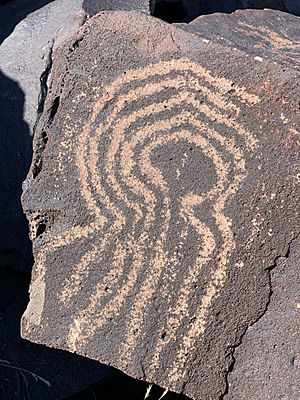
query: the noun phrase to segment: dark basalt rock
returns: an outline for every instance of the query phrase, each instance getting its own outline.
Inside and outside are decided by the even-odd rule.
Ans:
[[[282,32],[280,23],[269,27],[268,20],[286,16],[274,11],[266,11],[253,21],[250,16],[246,26],[244,17],[230,29],[243,37],[243,46],[221,43],[214,33],[216,21],[223,23],[223,16],[215,15],[205,37],[195,27],[175,26],[136,12],[104,12],[88,21],[67,44],[55,53],[51,86],[35,137],[33,164],[24,188],[23,205],[31,227],[35,258],[29,305],[23,317],[22,335],[29,340],[89,357],[118,368],[130,375],[200,400],[217,399],[226,393],[228,372],[233,362],[233,353],[247,329],[264,314],[270,298],[270,270],[279,258],[287,254],[291,242],[299,233],[299,67],[286,61],[290,53],[285,45],[296,43],[293,26]],[[259,34],[259,56],[249,33],[249,25]],[[287,23],[298,26],[298,18],[287,16]]]
[[[236,360],[233,371],[229,378],[229,386],[228,395],[223,399],[230,400],[245,400],[259,398],[268,400],[279,399],[297,400],[299,396],[300,380],[300,345],[299,341],[300,333],[299,272],[300,248],[300,241],[298,237],[291,245],[289,254],[284,258],[280,258],[271,274],[271,282],[272,292],[267,310],[261,319],[252,327],[248,330],[235,354]]]
[[[299,20],[293,16],[288,14],[277,12],[254,10],[240,10],[230,15],[226,14],[211,16],[202,16],[190,23],[186,27],[190,32],[194,32],[199,35],[205,40],[212,41],[221,45],[248,51],[251,47],[251,54],[261,61],[267,59],[287,65],[290,68],[299,68],[300,50],[300,39]],[[264,20],[263,25],[259,22]],[[264,17],[268,14],[268,18]]]

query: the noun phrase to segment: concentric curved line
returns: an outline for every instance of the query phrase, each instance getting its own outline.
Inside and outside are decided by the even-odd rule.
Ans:
[[[129,322],[127,326],[125,339],[122,344],[120,349],[122,364],[127,365],[130,359],[130,350],[134,348],[137,336],[133,331],[139,331],[143,320],[145,309],[148,305],[151,298],[156,290],[158,281],[164,269],[163,263],[155,263],[149,270],[149,272],[143,283],[129,314]],[[152,170],[156,168],[151,166],[150,159],[150,153],[156,146],[164,144],[170,141],[176,141],[184,139],[193,144],[201,148],[205,155],[212,159],[216,169],[217,175],[219,175],[219,182],[223,181],[226,168],[221,159],[217,154],[215,150],[207,140],[201,135],[195,136],[187,131],[181,131],[164,136],[152,141],[148,146],[147,151],[144,156],[142,155],[143,164],[141,170],[145,171],[154,184],[157,184],[157,179],[153,181],[155,174]],[[186,203],[186,211],[192,220],[192,224],[201,235],[203,242],[201,247],[203,257],[197,266],[200,270],[205,262],[209,257],[211,253],[211,248],[215,246],[212,234],[209,228],[207,227],[197,219],[190,215],[189,209],[191,205],[190,203],[194,201],[194,206],[201,204],[204,196],[209,196],[223,188],[221,184],[216,190],[216,186],[210,191],[202,196],[190,196],[185,199]],[[138,133],[136,136],[142,139]],[[154,171],[158,175],[158,171]]]
[[[81,311],[70,328],[68,339],[68,348],[75,350],[94,334],[95,330],[107,323],[109,317],[117,315],[124,304],[129,293],[133,290],[143,263],[145,250],[150,239],[147,233],[155,219],[154,208],[156,203],[155,194],[140,181],[132,172],[136,163],[134,159],[134,147],[147,137],[155,138],[154,124],[145,126],[133,134],[131,141],[125,140],[124,133],[139,119],[162,112],[167,103],[171,108],[185,104],[191,104],[200,114],[205,112],[206,118],[234,130],[234,135],[227,138],[208,128],[206,124],[201,125],[201,129],[205,129],[209,137],[213,132],[215,141],[218,135],[227,143],[233,143],[235,134],[244,139],[249,150],[253,150],[258,140],[234,119],[227,119],[222,110],[229,110],[237,114],[240,108],[222,97],[232,88],[232,82],[224,78],[216,78],[208,71],[187,59],[162,61],[142,68],[129,71],[115,80],[108,88],[108,92],[99,96],[93,107],[90,119],[85,125],[75,152],[75,160],[79,173],[80,190],[89,210],[94,217],[94,222],[86,227],[76,227],[57,237],[39,253],[35,269],[39,275],[32,286],[32,295],[31,307],[40,302],[39,309],[40,318],[43,310],[45,284],[45,266],[47,255],[65,245],[69,245],[78,239],[89,237],[105,227],[108,223],[99,206],[99,201],[111,212],[114,219],[105,236],[97,245],[92,245],[90,249],[75,267],[69,283],[65,283],[65,290],[62,299],[68,303],[78,292],[88,275],[90,266],[97,256],[97,263],[109,243],[117,237],[127,223],[127,219],[120,207],[116,207],[111,196],[103,186],[98,170],[99,148],[94,145],[91,130],[96,123],[98,116],[119,92],[114,109],[103,124],[96,129],[96,140],[98,144],[106,134],[109,128],[113,128],[105,162],[106,183],[114,195],[133,210],[135,224],[144,217],[143,224],[143,233],[136,243],[134,231],[128,234],[126,253],[123,241],[116,243],[116,252],[113,263],[113,268],[97,286],[86,309]],[[208,286],[199,309],[199,315],[182,340],[179,351],[170,372],[170,381],[175,382],[184,372],[185,357],[187,346],[194,344],[198,336],[204,331],[208,313],[213,299],[218,295],[226,280],[226,269],[229,256],[233,250],[234,244],[229,220],[223,215],[226,200],[234,194],[243,178],[241,174],[235,177],[231,186],[226,190],[222,185],[217,189],[226,195],[219,196],[214,206],[215,220],[222,233],[223,241],[219,267],[212,273],[212,280]],[[165,249],[170,213],[167,185],[163,181],[159,171],[151,167],[150,154],[154,147],[151,143],[144,147],[142,161],[138,165],[147,172],[153,185],[166,194],[163,205],[164,224],[158,241],[154,244],[155,256],[149,269],[153,280],[148,277],[143,281],[132,309],[131,314],[140,330],[143,323],[143,314],[157,288],[158,279],[163,273],[162,265],[169,257]],[[159,91],[162,92],[166,88],[183,89],[177,99],[173,97],[156,105],[151,105],[125,116],[120,119],[119,115],[129,101],[136,101]],[[200,235],[206,232],[206,238],[213,244],[213,236],[209,229],[194,215],[193,208],[204,200],[201,196],[191,195],[182,202],[183,215]],[[123,276],[125,259],[129,251],[133,256],[132,266],[129,275],[114,298],[108,302],[98,315],[99,298],[105,299],[104,285],[112,285]],[[198,74],[200,78],[182,76],[157,83],[148,83],[142,87],[132,88],[124,95],[120,90],[124,85],[152,77],[157,73],[157,78],[173,72],[179,74],[190,72]],[[123,364],[130,362],[136,341],[136,337],[133,333],[133,324],[129,322],[124,344],[121,350]],[[236,98],[249,104],[255,104],[260,100],[257,96],[249,94],[245,89],[234,86]],[[210,259],[213,251],[204,240],[204,250],[195,267],[198,271]],[[139,203],[130,201],[123,189],[124,184],[130,190],[145,199],[145,205],[141,207]],[[186,310],[188,302],[188,277],[182,286],[180,302]],[[193,98],[198,95],[192,91],[198,89],[213,106],[215,110]],[[120,160],[122,186],[118,181],[115,173],[116,159],[119,154]],[[187,121],[196,122],[193,113],[186,112],[181,116]],[[201,79],[219,90],[216,94],[199,82]],[[170,118],[170,126],[180,128],[182,121]],[[176,318],[176,325],[181,324],[175,307],[172,311]],[[238,162],[244,163],[242,153]],[[35,316],[31,322],[39,323]],[[163,349],[156,348],[158,355]],[[181,131],[170,135],[178,136]],[[177,362],[184,362],[179,368]],[[160,132],[167,132],[167,127]],[[92,319],[96,320],[89,326]],[[185,135],[191,135],[187,130]]]
[[[87,309],[82,311],[80,314],[84,316],[84,320],[79,323],[80,318],[76,318],[77,334],[78,338],[81,332],[86,332],[85,339],[89,337],[94,333],[95,329],[100,328],[107,320],[106,313],[108,317],[111,316],[113,312],[116,312],[116,308],[115,304],[122,304],[126,300],[126,296],[131,289],[133,288],[137,278],[137,272],[134,267],[139,267],[135,264],[134,264],[126,282],[120,289],[120,294],[115,297],[111,302],[111,306],[107,305],[103,308],[101,308],[99,318],[95,320],[95,314],[94,317],[94,321],[92,325],[88,316],[87,315],[87,310],[89,310],[92,316],[97,306],[97,303],[95,303],[95,297],[92,298],[93,308],[91,303],[87,308]],[[160,121],[150,127],[146,127],[141,131],[136,134],[137,140],[141,140],[144,134],[145,135],[151,136],[156,127],[157,130],[162,129],[162,125]],[[171,120],[165,122],[165,130],[168,131],[170,124]],[[79,332],[77,328],[83,324],[84,328]],[[131,285],[127,284],[132,277]],[[83,336],[80,337],[80,342],[83,342]],[[74,329],[72,335],[70,336],[74,337]],[[136,247],[138,246],[136,243]]]
[[[211,276],[211,280],[201,301],[201,303],[195,313],[195,320],[191,327],[182,339],[180,347],[168,376],[170,384],[175,384],[184,374],[186,363],[191,356],[189,353],[188,349],[195,348],[195,342],[204,332],[207,321],[208,313],[213,300],[220,295],[220,290],[224,287],[227,277],[227,267],[229,259],[229,255],[233,252],[235,246],[233,234],[231,226],[231,221],[225,216],[223,212],[226,203],[231,196],[235,194],[240,184],[246,176],[241,174],[234,177],[233,183],[217,201],[214,205],[215,217],[218,225],[222,231],[224,239],[220,259],[218,266]]]
[[[106,218],[101,213],[94,201],[92,194],[87,187],[87,181],[88,173],[84,163],[82,161],[84,155],[82,146],[78,146],[75,155],[76,163],[79,173],[80,188],[82,195],[86,202],[88,208],[95,217],[95,219],[93,223],[85,227],[77,226],[57,236],[51,240],[50,244],[44,246],[39,252],[35,258],[35,266],[34,271],[35,277],[32,281],[30,288],[30,302],[24,314],[22,328],[25,331],[30,329],[30,324],[39,325],[41,322],[45,299],[46,284],[45,279],[46,272],[45,267],[45,263],[48,255],[57,250],[74,242],[75,240],[87,237],[91,234],[102,228],[106,222]],[[98,114],[98,108],[94,107],[89,121],[86,126],[87,132],[89,132],[91,126]],[[80,140],[84,142],[87,136],[83,133]]]
[[[230,146],[229,145],[232,154],[234,154],[235,162],[236,160],[239,165],[239,167],[243,169],[243,162],[241,154],[242,153],[238,150],[233,142]],[[200,269],[196,267],[194,271],[192,272],[190,277],[186,280],[188,281],[182,285],[182,287],[181,292],[185,293],[186,296],[188,292],[187,289],[188,284],[191,282],[191,276],[195,275],[196,271],[199,270]],[[187,306],[186,302],[186,298],[180,300],[182,300],[183,301],[179,301],[181,310],[183,308],[187,309],[186,308]],[[213,135],[224,145],[225,144],[225,140],[221,135],[217,134]],[[200,123],[200,127],[198,123],[198,129],[199,127],[205,130],[205,126],[201,124]],[[127,348],[127,351],[123,351],[123,354],[127,354],[128,356],[128,352],[129,348]],[[135,330],[136,330],[138,325],[134,322]],[[174,320],[173,317],[171,317],[172,321],[174,324]],[[169,335],[169,331],[167,327],[166,330]],[[152,361],[151,366],[153,366],[154,365]],[[133,343],[131,343],[131,346],[133,346]],[[178,322],[177,320],[177,324],[178,326]]]
[[[191,269],[187,275],[183,280],[180,291],[178,295],[178,301],[176,305],[169,309],[168,313],[169,317],[165,326],[164,329],[168,334],[168,338],[157,342],[153,355],[152,361],[148,373],[153,377],[159,366],[160,355],[163,348],[172,340],[176,339],[176,333],[179,327],[181,320],[189,315],[187,312],[188,301],[191,291],[191,285],[193,281],[193,277],[197,275],[197,262]],[[233,183],[235,183],[244,177],[245,171],[245,163],[242,152],[236,145],[234,139],[230,141],[227,140],[221,135],[214,131],[215,139],[228,149],[233,158],[234,163],[237,175],[233,178]],[[192,122],[200,129],[203,129],[203,125],[196,120]],[[181,312],[177,309],[179,304]],[[217,255],[217,259],[222,255]],[[221,197],[224,195],[221,191]],[[200,252],[200,260],[202,255]]]
[[[186,76],[181,79],[172,79],[156,84],[147,84],[147,86],[140,89],[133,89],[125,96],[121,96],[116,105],[113,112],[113,117],[116,117],[130,98],[131,98],[133,91],[136,98],[143,97],[148,93],[152,93],[157,89],[161,89],[161,86],[168,87],[174,85],[173,88],[178,88],[178,84],[183,85],[189,83],[189,87],[193,86],[194,88],[204,92],[210,100],[217,99],[215,103],[218,107],[222,106],[224,109],[227,105],[228,109],[233,109],[233,103],[229,102],[225,103],[222,97],[217,94],[214,94],[204,86],[194,81],[190,82]],[[81,282],[88,275],[88,265],[105,247],[108,241],[113,236],[113,232],[110,236],[106,236],[102,246],[99,247],[99,252],[95,249],[88,254],[84,256],[83,260],[78,265],[74,272],[77,276],[81,275],[83,279],[72,279],[64,285],[67,287],[61,297],[70,299],[72,296],[72,291],[71,287],[75,285],[74,294],[77,293]],[[111,175],[112,182],[119,195],[126,202],[127,206],[135,207],[136,213],[138,215],[142,215],[137,204],[133,205],[132,202],[128,201],[119,189],[113,175]],[[231,120],[226,120],[217,113],[213,112],[214,116],[218,122],[224,123],[230,127],[234,127],[235,122]],[[256,142],[241,126],[237,127],[248,140],[251,146]],[[95,193],[100,193],[99,188],[99,181],[94,186]],[[97,157],[93,152],[93,157],[91,157],[91,161],[94,165],[97,161]],[[203,108],[207,113],[211,113],[205,104]],[[93,175],[94,181],[97,180],[97,175]],[[183,95],[190,96],[190,92],[187,92]],[[194,103],[192,98],[190,103]],[[92,150],[97,148],[92,146]],[[90,164],[91,169],[95,170],[95,166],[93,169]],[[110,202],[110,207],[114,205]],[[109,203],[106,199],[105,204]],[[146,109],[144,113],[149,112]],[[131,117],[136,118],[136,115]],[[100,129],[96,131],[99,133]],[[108,172],[107,176],[110,176]],[[114,231],[117,233],[118,230]]]

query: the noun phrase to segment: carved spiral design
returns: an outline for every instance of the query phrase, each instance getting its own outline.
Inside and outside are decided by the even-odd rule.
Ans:
[[[48,254],[79,239],[97,235],[98,240],[74,267],[59,296],[62,306],[69,304],[82,288],[95,260],[100,264],[112,248],[111,265],[106,265],[106,274],[93,290],[86,308],[78,313],[69,329],[68,348],[74,350],[79,349],[113,318],[118,316],[126,305],[130,304],[123,342],[119,348],[120,364],[124,369],[130,363],[137,343],[145,333],[147,317],[157,293],[164,299],[164,311],[153,351],[150,376],[158,370],[161,353],[176,340],[178,351],[168,372],[169,382],[176,382],[183,373],[189,351],[205,330],[213,301],[219,296],[226,281],[228,262],[235,246],[231,223],[225,212],[226,202],[234,196],[246,175],[245,152],[252,152],[257,143],[256,137],[235,120],[241,103],[253,104],[260,99],[235,86],[233,96],[227,94],[233,91],[233,83],[225,78],[217,78],[193,61],[186,59],[177,59],[170,61],[163,61],[126,72],[101,91],[95,101],[90,116],[78,138],[74,159],[78,170],[81,193],[89,213],[94,219],[93,223],[84,227],[78,226],[54,239],[45,249],[39,252],[36,263],[40,278],[33,284],[41,284]],[[193,287],[203,272],[206,276],[197,307],[190,308]],[[188,258],[189,264],[183,267],[185,251],[192,236],[196,255]],[[210,176],[203,184],[195,178],[200,174],[202,166]],[[112,296],[108,297],[107,288],[117,288]],[[178,336],[179,329],[184,325],[184,335]],[[174,283],[179,281],[178,291],[174,293]],[[193,168],[199,168],[198,175],[193,176]],[[195,160],[201,162],[200,166],[194,165]],[[162,332],[167,332],[167,337],[161,337]],[[174,159],[169,154],[174,151]],[[181,155],[177,156],[177,147]]]

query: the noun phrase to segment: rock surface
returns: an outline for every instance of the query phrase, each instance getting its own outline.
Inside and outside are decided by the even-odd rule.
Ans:
[[[299,68],[300,52],[300,36],[299,19],[291,15],[284,13],[272,11],[267,12],[268,18],[265,18],[267,11],[253,10],[240,10],[230,15],[226,14],[220,14],[216,16],[202,16],[187,25],[188,30],[200,35],[203,39],[226,46],[246,51],[251,48],[251,55],[257,56],[257,60],[269,59],[291,67]]]
[[[116,367],[133,376],[200,400],[216,399],[224,395],[235,348],[248,328],[265,313],[270,297],[270,271],[278,258],[287,255],[291,241],[299,234],[299,67],[287,65],[285,50],[278,51],[278,40],[295,42],[293,30],[281,32],[281,26],[273,25],[271,37],[267,20],[284,15],[267,10],[255,23],[258,31],[266,33],[261,43],[270,43],[264,57],[258,56],[248,31],[241,25],[232,29],[232,35],[244,35],[243,46],[224,45],[214,38],[214,23],[211,24],[211,40],[184,25],[173,26],[141,13],[105,12],[93,18],[62,48],[56,52],[51,86],[37,131],[33,164],[24,189],[23,205],[30,223],[34,244],[35,262],[29,305],[23,317],[22,336],[35,342],[81,354]],[[289,16],[287,21],[297,26],[298,20]]]
[[[276,267],[271,273],[272,293],[267,311],[255,325],[249,328],[235,354],[236,361],[233,371],[229,377],[229,391],[224,400],[250,400],[260,398],[266,400],[282,399],[287,400],[299,400],[300,386],[300,299],[299,295],[300,243],[299,238],[292,243],[288,257],[277,260]]]
[[[93,16],[102,11],[109,10],[115,11],[118,10],[125,10],[129,11],[132,10],[144,12],[148,14],[150,13],[150,5],[149,0],[83,0],[83,6],[82,6],[84,10],[89,16]]]
[[[10,0],[8,1],[4,0],[4,2],[0,3],[1,8],[0,11],[0,44],[12,33],[16,25],[21,21],[28,15],[33,12],[48,4],[54,0],[24,0],[21,2],[17,0]]]
[[[41,95],[41,75],[50,67],[52,51],[70,34],[78,29],[84,21],[84,13],[81,8],[82,4],[82,0],[57,0],[48,4],[40,9],[30,14],[21,22],[16,27],[11,35],[4,41],[0,47],[0,68],[4,74],[13,80],[17,81],[21,89],[26,95],[26,100],[24,106],[24,120],[29,126],[31,132],[36,121],[39,102]]]

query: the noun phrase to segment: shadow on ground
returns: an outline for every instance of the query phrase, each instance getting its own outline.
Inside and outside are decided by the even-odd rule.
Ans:
[[[102,381],[81,392],[76,395],[69,397],[68,400],[161,400],[191,400],[186,396],[176,394],[172,392],[168,392],[161,388],[154,385],[152,386],[144,382],[131,378],[119,371],[114,370],[114,372]],[[148,394],[146,398],[146,393]]]
[[[262,9],[267,8],[291,13],[300,16],[300,0],[150,0],[151,15],[171,23],[180,22],[190,22],[199,16],[220,12],[223,13],[231,13],[240,9]]]
[[[111,368],[86,358],[63,351],[52,349],[23,340],[20,336],[20,320],[29,300],[28,292],[29,278],[27,274],[9,269],[0,269],[0,400],[60,400],[80,391],[107,376],[111,373]]]

